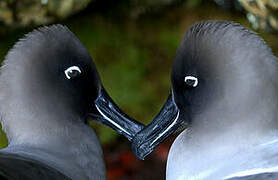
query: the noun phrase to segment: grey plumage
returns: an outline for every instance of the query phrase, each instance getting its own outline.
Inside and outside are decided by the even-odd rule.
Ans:
[[[245,178],[268,177],[275,176],[278,171],[277,151],[278,133],[278,93],[278,63],[277,59],[273,54],[268,46],[259,36],[236,23],[223,21],[206,21],[197,23],[191,27],[185,35],[176,53],[171,75],[171,82],[172,88],[165,104],[155,119],[134,137],[132,144],[133,152],[141,159],[153,151],[155,147],[170,135],[187,126],[186,130],[177,137],[172,146],[168,157],[166,174],[167,180],[186,179],[216,179]]]
[[[32,159],[26,158],[12,154],[1,153],[0,156],[0,178],[4,180],[11,180],[32,179],[36,179],[47,180],[51,179],[56,180],[65,179],[69,179],[69,177],[68,177],[56,170],[42,163]]]
[[[254,168],[261,169],[273,168],[278,165],[278,161],[269,163],[267,158],[277,157],[277,151],[273,149],[276,145],[262,145],[267,142],[277,139],[278,119],[277,111],[278,107],[277,95],[278,85],[276,78],[278,74],[277,59],[263,40],[258,36],[238,24],[221,21],[208,21],[196,24],[187,32],[176,54],[171,76],[173,91],[177,105],[181,111],[187,113],[189,125],[187,132],[183,132],[175,141],[170,150],[167,167],[167,179],[176,179],[180,176],[204,179],[220,179],[234,173]],[[188,90],[184,89],[182,77],[193,74],[198,77],[199,83],[198,87]],[[259,147],[264,146],[265,150]]]
[[[276,172],[272,173],[264,173],[256,175],[250,175],[242,177],[236,177],[229,179],[232,180],[261,180],[265,179],[270,180],[274,180],[278,179],[278,173]]]
[[[87,100],[96,98],[101,88],[101,84],[99,76],[89,54],[81,43],[67,27],[60,25],[55,25],[47,27],[43,27],[30,33],[18,42],[9,52],[5,59],[1,69],[0,82],[0,107],[1,121],[3,128],[7,135],[9,142],[8,147],[0,151],[0,158],[6,155],[10,156],[15,155],[24,159],[34,160],[35,164],[39,162],[38,166],[51,167],[65,176],[74,179],[106,179],[106,172],[101,149],[99,142],[94,132],[85,122],[84,115],[87,108]],[[66,78],[64,72],[65,68],[73,65],[78,65],[82,68],[82,76],[79,81],[73,79],[70,83]],[[27,167],[15,165],[18,169]],[[4,165],[0,159],[0,169]],[[26,168],[26,174],[30,172]]]

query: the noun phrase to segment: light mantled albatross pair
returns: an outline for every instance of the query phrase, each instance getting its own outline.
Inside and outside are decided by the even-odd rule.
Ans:
[[[100,121],[116,130],[132,141],[132,149],[137,156],[142,159],[152,151],[161,142],[171,134],[187,126],[187,130],[181,133],[172,145],[168,159],[166,175],[168,179],[277,179],[276,147],[278,142],[277,137],[277,93],[278,87],[276,79],[277,67],[277,59],[262,39],[250,31],[235,23],[221,21],[208,21],[199,23],[191,27],[185,36],[176,54],[171,76],[172,88],[166,103],[155,119],[146,127],[125,115],[112,101],[102,87],[98,73],[86,50],[72,33],[66,28],[60,25],[42,28],[37,31],[31,33],[17,44],[8,54],[1,70],[0,81],[0,97],[2,102],[0,108],[2,123],[9,140],[9,146],[1,151],[0,166],[0,175],[7,178],[14,178],[23,177],[35,179],[39,177],[58,179],[105,179],[105,170],[100,146],[94,133],[86,124],[90,117]],[[31,169],[30,174],[25,172]]]

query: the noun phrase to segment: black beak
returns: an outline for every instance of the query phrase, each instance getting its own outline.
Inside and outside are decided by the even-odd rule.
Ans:
[[[152,122],[136,135],[132,141],[132,150],[133,152],[138,158],[143,160],[146,156],[152,152],[159,144],[169,136],[179,130],[185,127],[185,123],[181,119],[179,110],[175,103],[173,97],[171,92],[166,102],[159,113]]]
[[[93,111],[97,113],[91,113],[90,115],[91,117],[92,115],[95,120],[99,121],[105,125],[110,127],[118,132],[118,133],[123,135],[130,141],[132,140],[134,136],[144,128],[144,125],[138,122],[131,118],[121,111],[118,107],[109,96],[105,90],[104,88],[101,88],[99,95],[95,101],[94,103],[96,109]]]

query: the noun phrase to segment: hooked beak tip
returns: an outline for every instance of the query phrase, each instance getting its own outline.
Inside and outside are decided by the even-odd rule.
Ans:
[[[142,130],[144,127],[144,125],[131,118],[122,111],[121,110],[113,101],[105,90],[106,89],[102,88],[99,95],[94,102],[94,110],[95,114],[91,114],[96,120],[109,127],[110,127],[115,130],[119,133],[125,136],[128,140],[132,140],[135,134]]]
[[[178,108],[174,102],[172,96],[172,94],[170,94],[165,104],[158,115],[156,117],[151,123],[135,135],[135,136],[132,140],[132,150],[135,155],[140,159],[142,160],[148,155],[161,143],[169,136],[177,131],[179,128],[184,126],[184,124],[182,118],[180,118],[180,112]]]
[[[138,159],[142,160],[146,159],[144,158],[149,155],[149,154],[154,150],[146,146],[143,145],[145,144],[143,144],[139,146],[133,146],[133,145],[137,143],[134,143],[132,142],[132,151]]]

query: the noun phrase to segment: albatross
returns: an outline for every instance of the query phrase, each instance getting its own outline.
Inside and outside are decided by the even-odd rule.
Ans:
[[[6,56],[0,71],[0,111],[1,123],[8,139],[8,146],[0,151],[0,179],[106,179],[106,171],[101,146],[92,128],[87,125],[90,120],[97,120],[123,134],[127,139],[131,140],[135,134],[143,128],[142,124],[136,122],[121,111],[109,96],[103,87],[95,65],[86,49],[74,34],[66,27],[62,25],[51,25],[34,30],[16,43]]]
[[[206,21],[197,23],[190,28],[185,35],[176,53],[171,74],[171,89],[169,97],[157,117],[145,128],[137,134],[133,141],[132,147],[135,154],[142,159],[153,151],[155,147],[171,134],[187,127],[175,140],[170,149],[167,163],[166,174],[167,180],[200,179],[246,179],[250,180],[265,179],[278,179],[278,61],[263,39],[256,34],[236,23],[224,21]]]

